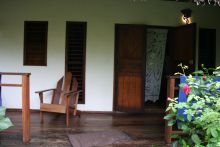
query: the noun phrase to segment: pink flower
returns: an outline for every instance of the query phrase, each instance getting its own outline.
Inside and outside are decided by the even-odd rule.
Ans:
[[[188,95],[190,91],[190,88],[186,83],[182,89],[185,94]]]

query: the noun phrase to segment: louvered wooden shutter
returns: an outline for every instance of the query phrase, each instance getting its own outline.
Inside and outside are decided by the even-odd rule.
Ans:
[[[47,36],[48,26],[48,22],[44,21],[25,21],[24,28],[24,65],[31,65],[42,66],[46,66],[47,64]]]
[[[86,33],[87,23],[85,22],[67,22],[66,27],[66,59],[67,57],[66,64],[66,69],[67,71],[71,71],[73,75],[77,80],[78,82],[78,89],[83,91],[84,92],[80,93],[79,100],[80,103],[85,103],[85,67],[86,41]]]

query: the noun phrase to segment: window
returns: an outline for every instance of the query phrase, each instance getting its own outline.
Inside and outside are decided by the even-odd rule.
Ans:
[[[48,22],[46,21],[25,21],[24,26],[24,65],[44,66],[48,65],[47,64],[47,38],[48,26]]]
[[[73,75],[77,80],[79,85],[78,85],[79,90],[83,90],[83,91],[79,96],[79,103],[85,103],[85,64],[86,44],[86,35],[87,23],[85,22],[67,22],[66,25],[66,71],[71,71]]]

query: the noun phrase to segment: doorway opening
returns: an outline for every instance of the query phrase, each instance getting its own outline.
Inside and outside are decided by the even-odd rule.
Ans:
[[[135,112],[158,111],[163,111],[166,106],[167,92],[167,76],[172,75],[177,71],[177,64],[182,63],[189,66],[191,71],[194,71],[195,67],[195,31],[196,26],[193,24],[177,27],[150,26],[144,25],[116,24],[115,43],[115,65],[114,88],[114,111]]]
[[[165,93],[163,93],[164,86],[162,81],[164,77],[164,64],[166,52],[167,40],[168,32],[169,28],[162,27],[148,26],[147,25],[146,32],[146,47],[145,52],[146,50],[145,67],[145,89],[144,93],[145,93],[144,97],[145,107],[145,111],[148,111],[154,109],[154,111],[161,109],[162,111],[165,104]]]
[[[202,63],[207,68],[215,68],[216,64],[215,65],[216,55],[216,29],[200,28],[199,31],[199,48],[198,55],[199,53],[198,63],[198,67],[200,70]]]
[[[156,95],[156,99],[149,99],[149,100],[145,102],[145,107],[147,110],[150,106],[157,109],[164,110],[166,106],[167,92],[167,78],[168,76],[172,76],[177,72],[181,72],[177,65],[181,63],[188,66],[189,68],[186,74],[188,74],[195,70],[195,53],[196,29],[196,24],[189,24],[191,25],[186,25],[182,26],[165,28],[158,28],[163,30],[163,34],[156,35],[155,36],[160,39],[155,39],[153,40],[157,43],[153,47],[154,52],[158,52],[156,48],[158,48],[155,46],[160,46],[160,51],[161,53],[156,56],[155,62],[155,66],[159,69],[161,69],[155,72],[154,77],[160,77],[158,78],[153,80],[153,84],[158,83],[156,88],[152,88]],[[150,89],[146,89],[147,84],[151,89],[151,84],[152,83],[146,83],[145,86],[145,96],[150,90]],[[147,56],[152,56],[151,52],[147,52]],[[164,38],[162,39],[161,39],[157,36],[161,36]],[[149,66],[146,61],[146,67]],[[148,68],[145,72],[149,72]],[[152,37],[151,36],[150,41],[151,39],[156,37]],[[151,46],[151,45],[146,45],[148,46],[146,47]],[[152,42],[148,42],[150,43],[152,44]]]

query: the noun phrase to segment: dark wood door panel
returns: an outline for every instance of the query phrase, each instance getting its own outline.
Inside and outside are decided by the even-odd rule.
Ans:
[[[144,63],[142,62],[144,58],[143,54],[144,52],[143,47],[144,49],[145,39],[145,28],[144,26],[128,25],[122,25],[124,26],[119,26],[117,29],[118,36],[117,47],[117,54],[118,58],[117,63],[123,67],[123,65],[125,66],[129,64],[131,69],[133,66],[131,65],[135,64],[135,67],[143,68],[142,67]],[[136,63],[138,62],[139,64]]]
[[[127,73],[119,73],[118,76],[118,87],[117,92],[118,90],[117,102],[119,110],[126,111],[138,112],[141,111],[142,104],[142,100],[139,98],[142,97],[142,82],[141,74]]]
[[[143,110],[143,94],[144,86],[143,84],[144,80],[143,75],[145,63],[145,38],[146,40],[145,33],[145,26],[141,25],[116,25],[116,35],[115,66],[115,85],[114,110],[120,111],[133,112],[139,112]]]
[[[143,61],[142,60],[138,60],[124,59],[120,59],[120,60],[117,65],[117,68],[118,72],[129,72],[127,73],[132,72],[138,72],[138,73],[142,72],[143,67],[142,69],[143,63],[142,63]]]
[[[169,33],[168,43],[169,47],[169,56],[170,64],[172,71],[172,73],[179,71],[179,67],[176,66],[181,63],[185,65],[189,66],[189,68],[186,72],[188,73],[186,74],[193,72],[195,69],[195,51],[196,33],[196,24],[188,24],[190,25],[179,26],[181,27],[176,27],[170,30]]]

